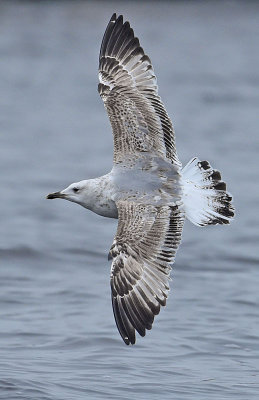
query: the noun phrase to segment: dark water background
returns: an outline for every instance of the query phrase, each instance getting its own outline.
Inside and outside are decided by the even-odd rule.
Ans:
[[[259,6],[258,2],[141,2],[17,2],[0,2],[0,94],[1,113],[0,150],[0,257],[0,399],[44,400],[99,399],[183,400],[234,399],[259,399],[259,285],[258,140],[259,74],[258,62]],[[221,171],[234,197],[238,216],[230,227],[212,227],[201,229],[186,223],[181,247],[174,266],[172,288],[167,306],[156,319],[153,329],[133,347],[126,347],[117,333],[111,307],[109,281],[110,264],[107,256],[116,228],[117,222],[97,216],[71,203],[45,200],[45,194],[64,188],[73,181],[98,176],[110,170],[112,161],[112,135],[102,102],[97,93],[97,71],[99,47],[106,24],[114,11],[124,14],[130,21],[155,66],[161,94],[176,129],[178,152],[183,164],[195,155],[208,160]]]

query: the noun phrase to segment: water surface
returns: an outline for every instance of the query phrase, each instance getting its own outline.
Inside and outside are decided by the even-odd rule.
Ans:
[[[1,185],[0,232],[0,295],[1,313],[0,336],[0,398],[5,399],[59,400],[84,399],[158,400],[257,399],[259,387],[259,346],[258,317],[259,295],[258,244],[259,238],[258,187],[258,107],[259,103],[258,42],[258,4],[246,2],[159,2],[139,3],[100,2],[9,2],[0,4],[1,97],[0,172]],[[102,218],[68,202],[44,200],[46,194],[63,188],[72,182],[101,175],[110,170],[112,161],[112,136],[108,120],[97,92],[97,72],[99,47],[106,24],[114,11],[122,13],[130,20],[146,51],[151,57],[157,74],[161,95],[174,122],[179,155],[184,165],[195,155],[208,160],[221,171],[234,197],[237,214],[235,221],[228,227],[211,227],[200,229],[187,222],[184,228],[183,240],[174,265],[172,287],[167,306],[156,319],[153,329],[133,347],[126,347],[118,334],[112,314],[109,283],[110,264],[106,258],[116,230],[116,221]]]

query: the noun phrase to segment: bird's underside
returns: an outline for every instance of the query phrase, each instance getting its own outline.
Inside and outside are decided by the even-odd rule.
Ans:
[[[101,215],[118,218],[118,229],[108,256],[112,261],[110,280],[113,309],[116,323],[120,334],[126,344],[134,344],[136,331],[142,336],[151,329],[155,316],[159,313],[161,306],[165,306],[169,288],[170,272],[180,241],[185,218],[200,226],[212,224],[228,224],[234,215],[230,195],[226,191],[226,184],[222,182],[220,173],[212,168],[208,162],[194,158],[182,169],[176,152],[174,132],[171,121],[159,96],[155,74],[149,57],[145,54],[128,22],[123,23],[123,17],[114,14],[107,27],[101,46],[99,61],[99,81],[98,90],[103,100],[113,131],[114,148],[113,167],[110,173],[102,177],[72,184],[62,191],[49,194],[47,198],[51,199],[59,197],[75,202]]]

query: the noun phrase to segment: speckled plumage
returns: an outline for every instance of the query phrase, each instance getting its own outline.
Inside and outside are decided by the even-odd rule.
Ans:
[[[141,156],[145,153],[154,154],[181,167],[176,151],[173,127],[171,121],[159,96],[154,71],[149,57],[145,54],[128,22],[123,23],[123,16],[117,17],[114,13],[108,25],[102,42],[99,59],[99,76],[100,82],[98,89],[106,107],[113,131],[114,139],[114,163],[125,163],[125,155]]]
[[[60,197],[75,202],[105,217],[118,218],[118,229],[108,256],[112,261],[110,281],[114,315],[119,332],[126,344],[135,344],[135,330],[142,336],[151,328],[155,316],[166,303],[169,287],[171,264],[174,260],[177,249],[180,243],[183,225],[186,217],[196,225],[227,224],[234,215],[230,196],[226,191],[226,187],[218,171],[213,170],[207,161],[200,161],[195,157],[183,170],[177,155],[173,127],[171,121],[159,96],[155,74],[149,57],[145,54],[128,22],[123,23],[123,17],[114,14],[107,27],[101,46],[99,61],[99,92],[104,102],[113,131],[114,145],[114,162],[111,172],[99,178],[74,183],[62,191],[50,194],[48,198]]]

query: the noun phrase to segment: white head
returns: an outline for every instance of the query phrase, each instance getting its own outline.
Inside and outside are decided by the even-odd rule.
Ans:
[[[86,180],[74,183],[73,183],[63,190],[59,192],[57,192],[51,193],[46,196],[47,199],[52,199],[59,198],[74,202],[79,204],[85,207],[87,207],[87,203],[90,201],[89,196],[91,195],[91,191],[89,190],[89,186],[90,180]]]
[[[116,204],[112,198],[111,190],[109,190],[109,179],[107,175],[102,177],[82,181],[74,183],[70,185],[66,188],[60,192],[50,193],[47,197],[47,199],[52,199],[59,198],[71,201],[76,203],[100,215],[113,218],[118,218],[118,213]]]

